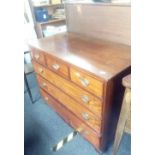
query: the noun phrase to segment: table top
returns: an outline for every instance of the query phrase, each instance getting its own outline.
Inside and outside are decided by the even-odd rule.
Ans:
[[[82,69],[86,71],[88,71],[97,76],[106,80],[108,80],[112,78],[124,70],[129,68],[130,66],[130,57],[131,53],[130,50],[131,50],[130,46],[108,41],[98,40],[85,37],[72,33],[64,32],[66,33],[63,33],[52,36],[37,40],[30,41],[29,43],[30,47],[34,47],[43,51],[64,61]]]

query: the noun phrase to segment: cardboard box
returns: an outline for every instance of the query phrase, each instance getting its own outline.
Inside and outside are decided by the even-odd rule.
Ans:
[[[33,4],[34,6],[45,5],[49,5],[50,4],[50,0],[33,0]]]
[[[51,4],[61,4],[61,0],[51,0]]]

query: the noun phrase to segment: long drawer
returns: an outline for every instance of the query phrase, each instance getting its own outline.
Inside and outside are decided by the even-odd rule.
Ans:
[[[84,107],[82,106],[77,102],[66,94],[62,92],[59,88],[57,88],[53,85],[48,82],[49,81],[44,81],[46,82],[46,86],[43,86],[41,81],[41,84],[39,81],[39,86],[46,91],[61,103],[67,108],[71,111],[79,118],[82,120],[97,132],[100,133],[101,131],[101,119],[100,119],[97,117],[91,112]]]
[[[77,101],[83,106],[84,106],[94,113],[94,114],[100,118],[102,118],[101,111],[102,113],[102,100],[99,99],[93,95],[82,89],[73,83],[68,81],[51,71],[40,65],[35,62],[33,62],[36,73],[40,75],[59,88],[69,95]]]
[[[81,133],[81,135],[85,138],[91,143],[94,145],[97,150],[99,150],[101,146],[100,144],[101,142],[101,136],[97,135],[96,132],[95,132],[85,124],[81,121],[73,114],[58,102],[47,93],[44,90],[40,89],[42,95],[45,100],[48,104],[54,108],[54,109],[68,124],[74,128],[79,128],[79,127],[83,129]]]

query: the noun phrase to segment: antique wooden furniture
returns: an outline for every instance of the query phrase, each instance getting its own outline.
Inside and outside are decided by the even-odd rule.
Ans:
[[[57,35],[30,42],[29,46],[30,46],[33,63],[42,95],[45,100],[68,124],[74,128],[82,127],[83,129],[81,135],[86,139],[99,151],[106,148],[107,145],[114,135],[115,128],[120,105],[118,101],[121,97],[121,93],[123,89],[121,82],[122,77],[130,73],[130,46],[107,41],[102,41],[91,39],[72,33],[64,33]]]
[[[131,8],[130,4],[125,4],[117,3],[119,4],[109,3],[95,3],[87,2],[78,1],[80,2],[74,1],[68,2],[69,3],[65,5],[66,14],[67,28],[68,32],[71,32],[80,34],[91,37],[92,38],[97,38],[103,40],[107,40],[111,41],[125,44],[130,45],[131,43],[130,39],[131,37],[131,18]]]
[[[59,18],[55,18],[51,17],[53,18],[48,20],[49,21],[43,22],[38,22],[35,17],[35,9],[38,8],[45,8],[47,9],[50,16],[54,16],[53,15],[56,9],[63,8],[64,8],[64,5],[62,1],[60,0],[60,3],[58,4],[59,3],[55,4],[51,2],[53,1],[49,1],[49,4],[38,4],[39,5],[33,4],[33,0],[28,0],[30,5],[30,7],[32,14],[34,24],[36,33],[37,33],[37,37],[40,38],[45,37],[44,33],[43,32],[46,28],[48,26],[53,26],[57,27],[61,26],[66,25],[66,21],[65,17],[61,18],[63,17]],[[37,2],[39,3],[39,1]]]
[[[112,155],[115,155],[116,154],[118,149],[124,132],[131,133],[131,75],[127,75],[129,76],[124,77],[122,81],[123,86],[126,88],[125,90],[122,106],[120,115],[117,127],[115,138],[113,149]]]

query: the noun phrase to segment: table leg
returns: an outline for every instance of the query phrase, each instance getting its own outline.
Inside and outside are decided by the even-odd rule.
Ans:
[[[127,88],[126,88],[124,96],[121,110],[119,120],[117,125],[117,129],[116,131],[114,143],[112,153],[112,155],[116,155],[118,149],[123,135],[126,122],[130,111],[131,101],[131,89]]]

